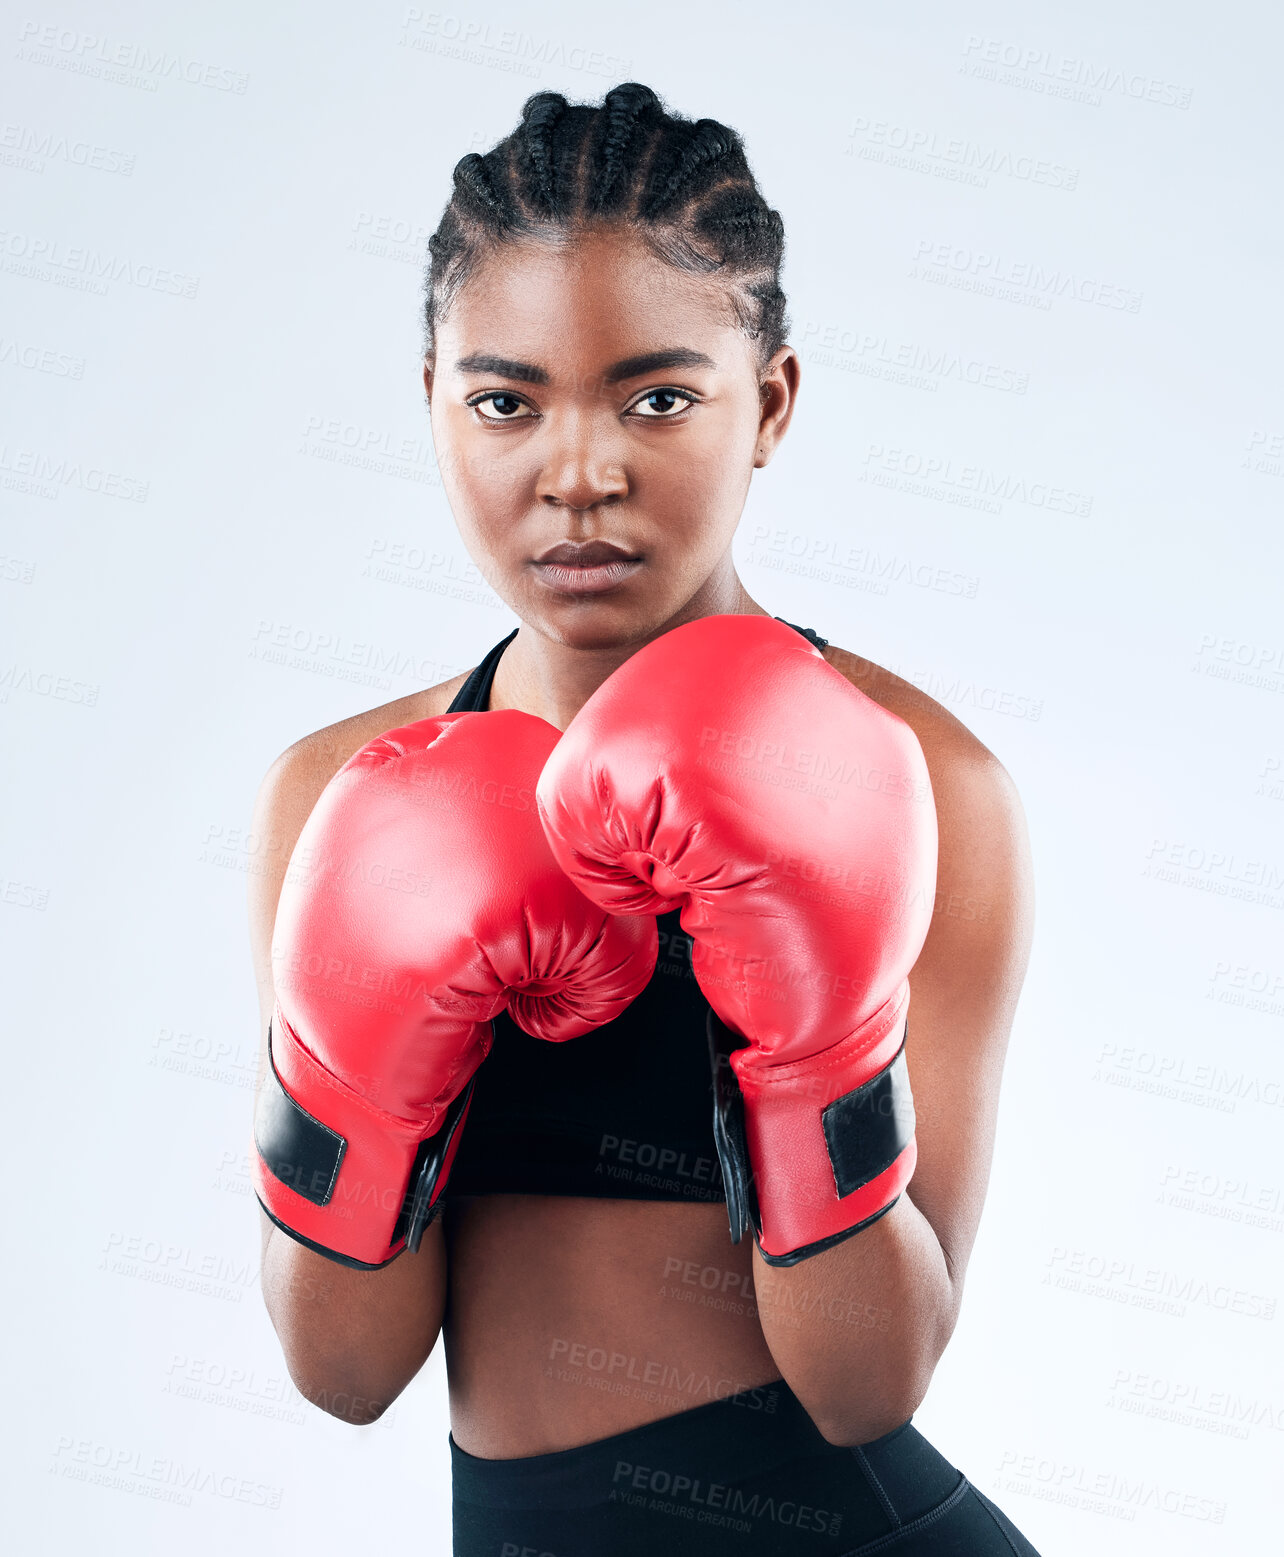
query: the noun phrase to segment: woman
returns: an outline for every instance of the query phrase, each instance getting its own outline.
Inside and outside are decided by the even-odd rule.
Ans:
[[[280,867],[255,881],[251,916],[264,1034],[277,1022],[257,1126],[265,1295],[294,1379],[311,1400],[351,1422],[370,1422],[409,1383],[443,1333],[450,1378],[456,1552],[1031,1553],[1029,1542],[909,1425],[953,1328],[988,1178],[1002,1061],[1029,949],[1031,890],[1022,810],[1003,767],[948,712],[899,678],[812,632],[773,619],[738,580],[730,550],[753,470],[768,463],[789,426],[800,377],[779,287],[783,225],[762,200],[734,131],[669,115],[649,88],[630,82],[589,108],[540,92],[496,149],[457,164],[453,197],[430,244],[425,381],[443,484],[470,556],[522,623],[470,673],[320,731],[286,751],[263,782],[255,823]],[[638,670],[681,644],[706,654],[681,696],[740,670],[699,634],[756,633],[770,718],[801,717],[783,690],[796,664],[838,715],[914,732],[934,797],[940,852],[921,930],[891,929],[914,991],[906,1048],[917,1117],[917,1165],[902,1133],[899,1184],[819,1236],[776,1231],[789,1179],[772,1179],[741,1053],[732,1057],[745,1097],[728,1109],[724,1074],[716,1139],[706,1035],[731,1019],[678,913],[654,899],[635,918],[590,904],[605,868],[551,882],[526,802],[460,813],[458,774],[500,773],[515,795],[539,787],[541,820],[567,869],[584,860],[581,842],[553,836],[573,803],[554,790],[552,750],[595,692],[615,701],[558,771],[565,787],[659,685]],[[523,969],[479,993],[476,966],[453,978],[448,1061],[407,1081],[425,1046],[401,1043],[375,962],[398,931],[362,929],[361,957],[325,938],[348,935],[355,866],[320,879],[308,864],[355,830],[401,860],[400,882],[362,867],[374,915],[394,915],[416,946],[464,899],[432,875],[446,855],[466,871],[483,839],[494,890],[526,926]],[[318,1034],[298,1040],[312,964],[376,992],[324,1007]],[[314,1057],[332,1042],[354,1044],[342,1108]],[[739,1183],[729,1118],[747,1108],[752,1162]],[[560,934],[534,949],[529,903],[542,892]],[[459,767],[448,785],[433,766],[455,741]],[[387,1142],[428,1093],[433,1097],[401,1144]],[[335,1210],[343,1154],[355,1195]],[[723,1051],[755,1038],[742,1020]],[[922,806],[902,819],[925,837]]]

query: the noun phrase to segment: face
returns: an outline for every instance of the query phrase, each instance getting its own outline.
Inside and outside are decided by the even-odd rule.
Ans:
[[[729,551],[755,466],[767,463],[791,416],[799,364],[792,348],[783,347],[764,370],[730,313],[726,284],[677,270],[656,257],[634,235],[602,228],[559,246],[530,242],[499,247],[469,279],[437,330],[435,359],[425,369],[436,452],[448,500],[470,555],[491,586],[522,620],[566,647],[596,648],[638,642],[694,616],[738,608],[741,594]]]

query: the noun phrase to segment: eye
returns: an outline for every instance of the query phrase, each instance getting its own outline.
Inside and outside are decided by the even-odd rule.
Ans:
[[[480,412],[483,420],[493,421],[530,419],[516,414],[524,408],[529,409],[519,397],[509,392],[492,392],[480,398],[467,403]],[[482,411],[482,406],[490,403],[499,414],[491,415]]]
[[[632,408],[633,412],[642,414],[643,419],[669,419],[696,402],[693,397],[673,388],[661,388],[646,393]],[[684,402],[675,413],[673,404],[675,401]],[[643,407],[649,407],[649,411],[644,411]]]

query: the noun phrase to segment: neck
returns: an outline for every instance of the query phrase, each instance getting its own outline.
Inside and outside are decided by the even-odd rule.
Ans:
[[[646,643],[683,624],[706,616],[724,614],[770,615],[750,597],[732,568],[723,578],[711,578],[679,611],[638,638],[605,646],[585,648],[561,644],[524,622],[503,654],[495,674],[490,701],[490,710],[517,709],[536,715],[562,731],[601,683]]]

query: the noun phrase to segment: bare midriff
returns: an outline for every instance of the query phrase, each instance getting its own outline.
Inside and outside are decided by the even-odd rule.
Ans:
[[[445,1330],[453,1438],[464,1451],[482,1458],[520,1458],[580,1446],[780,1379],[755,1312],[750,1241],[730,1244],[725,1205],[513,1195],[452,1200],[447,1216],[450,1294]]]

